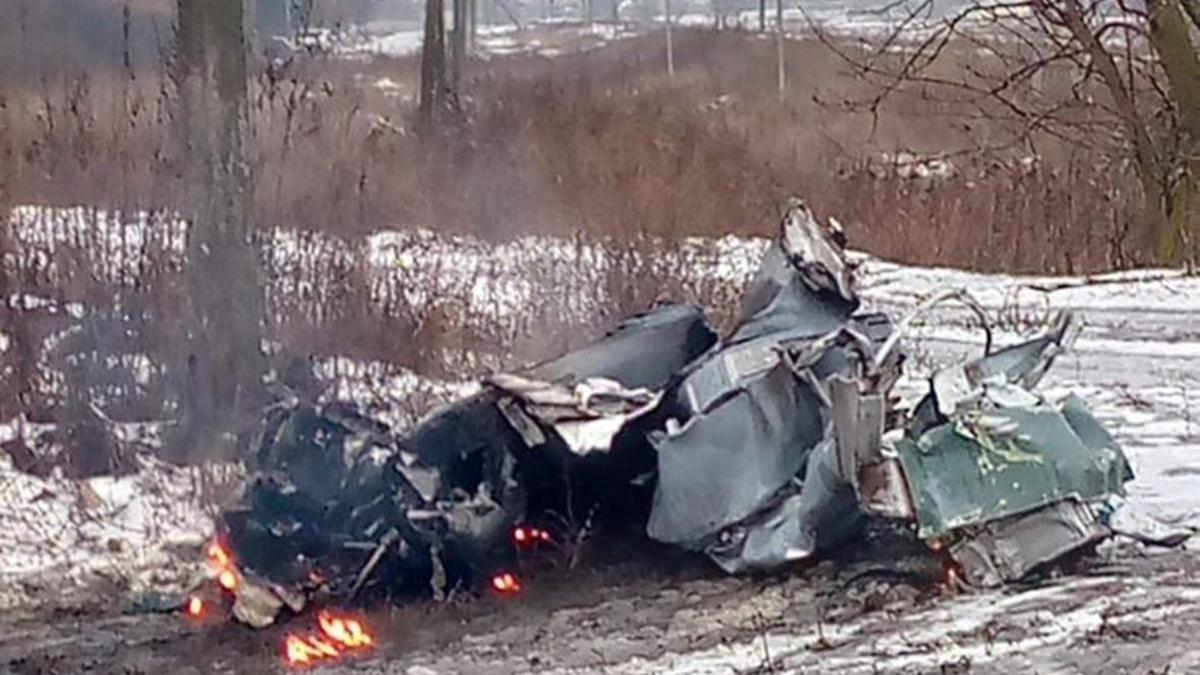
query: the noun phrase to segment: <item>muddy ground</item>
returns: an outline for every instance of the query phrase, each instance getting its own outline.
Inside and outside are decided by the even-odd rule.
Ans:
[[[527,589],[519,598],[462,595],[443,604],[421,603],[368,615],[380,644],[371,652],[318,670],[329,675],[467,673],[729,673],[784,672],[889,673],[1200,673],[1200,551],[1149,551],[1133,544],[1113,545],[1069,572],[1024,587],[973,593],[951,592],[943,582],[940,564],[915,554],[904,540],[881,535],[864,559],[827,561],[786,575],[753,579],[724,577],[703,561],[678,552],[641,546],[635,550],[608,544],[577,570],[550,569],[527,578]],[[303,619],[259,633],[223,622],[197,626],[176,614],[139,614],[93,611],[0,620],[0,671],[23,675],[68,673],[159,674],[286,672],[280,653],[285,631],[303,626]]]
[[[318,671],[332,675],[424,675],[454,673],[609,673],[613,674],[798,672],[803,673],[1129,673],[1162,675],[1200,672],[1200,550],[1151,551],[1129,543],[1107,547],[1096,560],[1071,574],[1023,587],[963,594],[946,591],[939,566],[926,564],[899,540],[884,538],[867,549],[863,560],[833,561],[772,578],[726,578],[704,561],[669,549],[595,541],[577,570],[554,570],[527,578],[527,592],[514,599],[460,596],[445,604],[423,603],[368,616],[380,644],[371,654]],[[1139,478],[1129,485],[1130,499],[1178,525],[1200,525],[1200,382],[1197,378],[1196,288],[1193,281],[1132,283],[1058,292],[1047,303],[1079,311],[1088,327],[1076,351],[1061,358],[1042,390],[1083,395],[1129,452]],[[52,673],[177,674],[285,672],[281,657],[284,632],[295,625],[256,633],[228,624],[196,626],[170,614],[122,614],[113,608],[95,605],[89,611],[0,618],[0,673]],[[868,292],[875,307],[901,315],[924,284],[966,283],[998,304],[1007,297],[1008,280],[946,271],[891,268],[879,263]],[[980,350],[950,317],[938,317],[921,336],[913,356],[914,368],[949,362]],[[60,600],[42,589],[36,604],[46,607]]]

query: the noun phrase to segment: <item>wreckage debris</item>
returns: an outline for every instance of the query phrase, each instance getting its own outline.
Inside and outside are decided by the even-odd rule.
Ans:
[[[902,376],[904,332],[913,321],[862,310],[840,238],[799,201],[792,203],[744,296],[736,326],[720,339],[697,306],[665,305],[627,319],[593,343],[551,361],[486,379],[480,392],[436,411],[411,430],[397,432],[341,402],[319,404],[294,397],[279,401],[266,414],[254,472],[241,503],[220,519],[216,573],[233,575],[234,615],[252,625],[268,625],[282,611],[300,612],[311,603],[361,603],[418,596],[445,597],[456,588],[487,587],[504,596],[522,591],[521,553],[557,550],[598,528],[636,524],[655,540],[703,553],[730,574],[771,569],[815,558],[860,540],[870,519],[904,524],[974,586],[1009,582],[1110,536],[1101,506],[1133,477],[1122,450],[1077,397],[1048,401],[1034,389],[1057,355],[1069,348],[1077,328],[1070,315],[1058,315],[1041,337],[995,350],[985,312],[962,291],[934,295],[920,313],[941,302],[960,302],[977,315],[987,335],[983,357],[936,372],[926,396],[911,410],[898,408],[891,389]],[[318,643],[298,637],[287,646],[289,660],[325,658],[327,634]]]

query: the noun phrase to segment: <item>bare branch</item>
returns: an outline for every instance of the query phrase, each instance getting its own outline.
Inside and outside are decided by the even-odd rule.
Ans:
[[[1180,0],[1184,11],[1190,19],[1195,29],[1200,31],[1200,0]]]
[[[1038,0],[1039,10],[1060,15],[1068,29],[1091,56],[1092,64],[1106,85],[1113,99],[1120,117],[1134,143],[1134,150],[1142,167],[1155,166],[1158,162],[1152,140],[1139,114],[1131,91],[1122,79],[1114,59],[1097,36],[1086,23],[1084,12],[1078,0],[1064,0],[1056,7],[1046,0]]]

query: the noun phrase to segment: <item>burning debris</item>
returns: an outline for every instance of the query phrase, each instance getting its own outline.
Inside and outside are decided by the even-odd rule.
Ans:
[[[285,659],[290,666],[309,666],[323,660],[335,659],[346,653],[367,648],[373,645],[374,639],[360,619],[338,616],[327,610],[322,610],[317,616],[319,630],[307,635],[289,634],[285,641]]]
[[[912,316],[896,325],[885,315],[861,311],[839,232],[821,225],[803,203],[795,202],[747,291],[735,329],[720,340],[698,307],[669,304],[627,319],[591,345],[527,369],[487,378],[480,392],[435,412],[410,431],[397,432],[340,402],[318,405],[290,395],[267,411],[253,475],[238,507],[223,514],[209,562],[238,619],[253,626],[267,626],[283,611],[422,596],[444,598],[459,589],[487,587],[502,597],[521,592],[520,561],[527,554],[568,552],[591,531],[634,524],[658,541],[701,552],[729,573],[780,568],[856,542],[870,518],[903,523],[974,585],[1010,582],[1108,536],[1103,503],[1133,477],[1122,451],[1078,398],[1048,401],[1033,388],[1077,332],[1070,315],[1058,316],[1042,337],[995,350],[989,333],[984,356],[933,375],[929,392],[911,411],[899,408],[892,393],[905,361],[900,339]],[[320,635],[288,637],[285,654],[290,663],[308,663],[371,644],[359,620],[321,613]],[[950,292],[929,303],[961,301],[984,316],[967,295]]]

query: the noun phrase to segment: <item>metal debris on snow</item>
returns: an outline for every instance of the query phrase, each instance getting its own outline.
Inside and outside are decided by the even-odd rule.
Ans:
[[[1048,401],[1035,391],[1038,381],[1078,332],[1070,314],[1057,315],[1040,337],[994,350],[984,313],[966,294],[953,291],[934,296],[918,312],[942,302],[962,302],[978,314],[987,333],[985,355],[934,374],[928,393],[911,411],[898,409],[891,393],[904,364],[902,333],[912,320],[861,311],[840,231],[821,224],[802,202],[794,200],[744,297],[736,327],[719,339],[699,307],[666,304],[629,319],[583,348],[525,370],[488,377],[479,393],[436,411],[411,430],[398,431],[360,414],[351,404],[282,399],[265,416],[256,469],[238,506],[221,516],[219,537],[230,544],[238,566],[237,607],[254,625],[265,625],[286,606],[296,612],[310,602],[355,602],[422,595],[444,598],[459,589],[491,585],[505,595],[521,589],[509,565],[525,551],[565,546],[589,528],[637,522],[655,540],[701,552],[729,573],[772,569],[854,544],[870,518],[900,522],[960,569],[967,583],[986,586],[1021,579],[1037,568],[1109,537],[1103,506],[1133,476],[1122,450],[1077,397]]]

